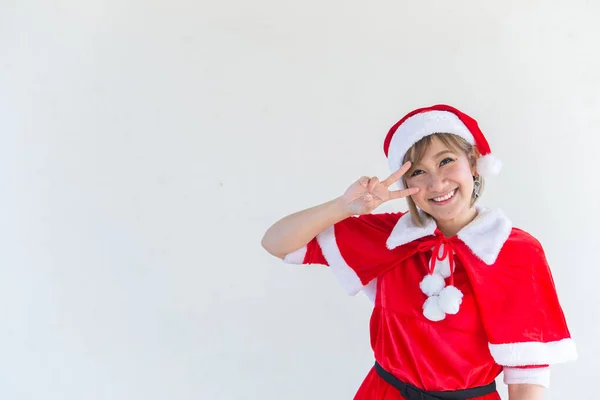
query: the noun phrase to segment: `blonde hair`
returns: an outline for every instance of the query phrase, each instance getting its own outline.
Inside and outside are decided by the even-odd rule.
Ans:
[[[463,152],[470,160],[472,168],[474,167],[479,156],[479,150],[461,137],[454,134],[446,133],[437,133],[425,137],[417,142],[406,152],[403,163],[410,161],[413,166],[419,163],[423,158],[427,150],[431,144],[434,138],[438,139],[447,147],[454,150]],[[424,221],[416,205],[410,196],[406,197],[413,222],[418,226],[424,226]],[[484,188],[484,179],[479,175],[480,186],[479,195],[480,197]],[[478,198],[473,193],[470,205],[472,207],[476,202]],[[408,187],[405,180],[408,173],[402,178],[405,187]]]

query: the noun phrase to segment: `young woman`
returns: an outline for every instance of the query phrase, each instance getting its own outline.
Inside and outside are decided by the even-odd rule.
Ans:
[[[375,302],[370,324],[372,346],[376,362],[356,394],[355,400],[500,399],[494,381],[503,372],[511,400],[541,400],[544,388],[549,385],[549,365],[577,359],[576,348],[569,332],[542,246],[534,237],[516,227],[498,210],[491,210],[475,205],[484,187],[484,177],[498,172],[499,165],[476,121],[452,106],[438,105],[412,111],[391,128],[384,142],[384,150],[393,174],[386,179],[362,177],[336,199],[286,217],[274,224],[265,234],[262,244],[267,251],[289,263],[327,265],[351,295],[363,291]],[[371,214],[384,202],[407,197],[409,213]],[[400,190],[389,189],[395,182]]]

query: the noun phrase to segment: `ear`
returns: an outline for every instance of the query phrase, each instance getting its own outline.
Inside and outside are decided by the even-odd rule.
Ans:
[[[481,154],[476,146],[473,146],[469,155],[470,164],[473,177],[474,175],[475,177],[478,173],[477,168],[477,162],[481,156]]]

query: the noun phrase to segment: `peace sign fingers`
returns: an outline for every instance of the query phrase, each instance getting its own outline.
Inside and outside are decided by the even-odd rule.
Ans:
[[[397,181],[410,169],[411,165],[412,165],[410,161],[409,161],[402,165],[401,168],[392,174],[387,178],[383,181],[380,183],[383,184],[386,188],[390,186]]]
[[[421,190],[418,188],[414,187],[412,188],[407,188],[409,189],[391,191],[389,192],[390,198],[391,199],[395,199],[404,198],[410,196],[419,192]]]

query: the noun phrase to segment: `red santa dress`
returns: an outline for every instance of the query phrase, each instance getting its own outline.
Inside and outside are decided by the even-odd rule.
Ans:
[[[425,217],[425,226],[416,226],[409,213],[372,214],[348,218],[325,230],[304,247],[285,256],[285,262],[300,264],[320,264],[329,266],[348,293],[352,295],[362,291],[375,303],[370,322],[371,345],[375,360],[398,379],[423,390],[436,392],[468,389],[492,383],[503,371],[505,383],[534,383],[547,386],[549,381],[549,365],[574,360],[577,354],[559,302],[551,273],[541,245],[533,236],[513,226],[501,211],[478,207],[477,217],[454,237],[446,239],[437,228],[435,220]],[[400,392],[386,382],[372,368],[356,393],[355,400],[404,400]],[[497,392],[477,398],[487,400],[500,399]]]

